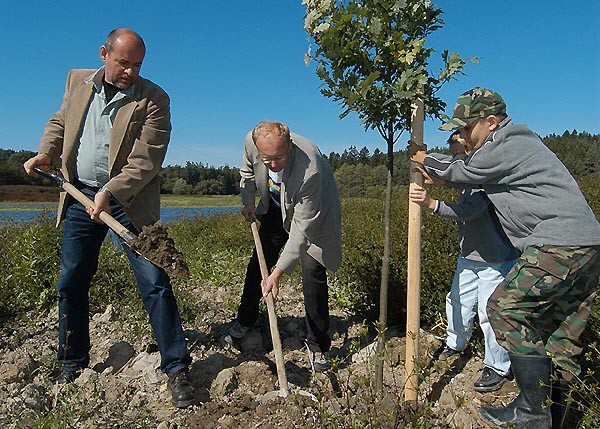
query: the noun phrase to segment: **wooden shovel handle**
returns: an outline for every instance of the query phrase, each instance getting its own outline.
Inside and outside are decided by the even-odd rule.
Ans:
[[[275,355],[278,378],[281,393],[285,396],[289,395],[289,391],[285,369],[282,348],[280,337],[277,325],[277,317],[275,311],[273,295],[270,291],[265,298],[268,312],[270,329]],[[250,222],[260,267],[262,278],[265,284],[269,276],[269,273],[265,259],[260,238],[255,219]]]
[[[108,213],[103,210],[98,217],[111,229],[121,237],[129,244],[136,238],[135,235]],[[95,203],[73,185],[67,182],[63,182],[62,188],[79,202],[87,208],[95,208]]]
[[[58,175],[41,169],[37,167],[33,167],[33,170],[40,175],[52,180],[73,197],[85,207],[96,208],[93,202],[73,185],[64,180],[63,178]],[[129,244],[137,237],[109,214],[105,212],[101,212],[99,218],[110,228]]]

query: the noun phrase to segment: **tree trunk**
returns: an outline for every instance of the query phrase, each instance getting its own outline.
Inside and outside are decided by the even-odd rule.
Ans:
[[[382,261],[380,292],[380,306],[377,343],[376,352],[376,367],[375,390],[378,394],[382,391],[383,383],[383,375],[384,353],[385,333],[387,322],[388,298],[388,290],[390,266],[391,240],[390,226],[391,220],[391,205],[393,182],[393,129],[388,125],[388,133],[386,137],[388,149],[388,168],[384,217],[384,226],[385,230],[384,241],[384,251]]]

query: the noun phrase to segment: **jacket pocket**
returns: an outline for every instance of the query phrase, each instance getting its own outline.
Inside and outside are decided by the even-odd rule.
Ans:
[[[572,262],[569,261],[569,258],[554,251],[556,247],[550,246],[537,247],[531,246],[524,250],[520,258],[520,261],[524,261],[529,265],[541,271],[561,280],[565,280],[571,271]]]

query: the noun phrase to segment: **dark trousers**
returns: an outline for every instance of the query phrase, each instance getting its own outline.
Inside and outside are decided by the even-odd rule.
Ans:
[[[59,336],[58,359],[66,371],[76,371],[88,366],[90,345],[89,326],[89,292],[91,280],[97,269],[100,248],[108,231],[108,226],[91,221],[82,204],[75,202],[67,208],[64,227],[61,263],[61,275],[56,285],[59,297]],[[130,250],[128,246],[123,246],[134,274],[140,294],[156,338],[161,355],[161,370],[169,376],[187,367],[192,362],[187,350],[177,306],[168,275],[164,271]],[[135,228],[121,207],[113,202],[111,206],[112,216],[132,232],[137,233]],[[85,188],[80,190],[93,200],[95,192]]]
[[[304,299],[308,346],[313,351],[328,351],[331,345],[331,340],[327,332],[329,327],[328,292],[326,271],[325,267],[309,255],[304,253],[301,257],[302,273],[302,282]],[[275,265],[281,250],[288,240],[288,234],[283,227],[281,209],[271,202],[268,212],[262,216],[259,233],[267,266],[270,272]],[[247,268],[243,292],[238,312],[237,319],[239,323],[245,326],[252,326],[257,320],[259,313],[259,304],[262,297],[261,284],[261,275],[256,248],[253,253]]]

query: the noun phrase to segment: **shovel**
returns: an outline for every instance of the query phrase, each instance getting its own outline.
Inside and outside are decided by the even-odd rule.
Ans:
[[[99,217],[106,225],[123,239],[126,245],[131,248],[134,253],[138,254],[157,266],[161,267],[161,264],[155,262],[150,259],[135,249],[134,242],[138,237],[130,231],[107,212],[102,211],[99,216]],[[34,171],[39,174],[54,181],[63,189],[85,207],[95,208],[94,202],[85,195],[73,185],[58,175],[43,170],[37,167],[33,167]]]
[[[275,312],[273,295],[270,291],[265,298],[267,305],[270,329],[274,351],[281,396],[286,397],[289,393],[288,385],[285,370],[281,342],[277,324],[277,318]],[[266,282],[269,276],[269,273],[265,259],[255,219],[250,222],[259,263],[263,282]]]

